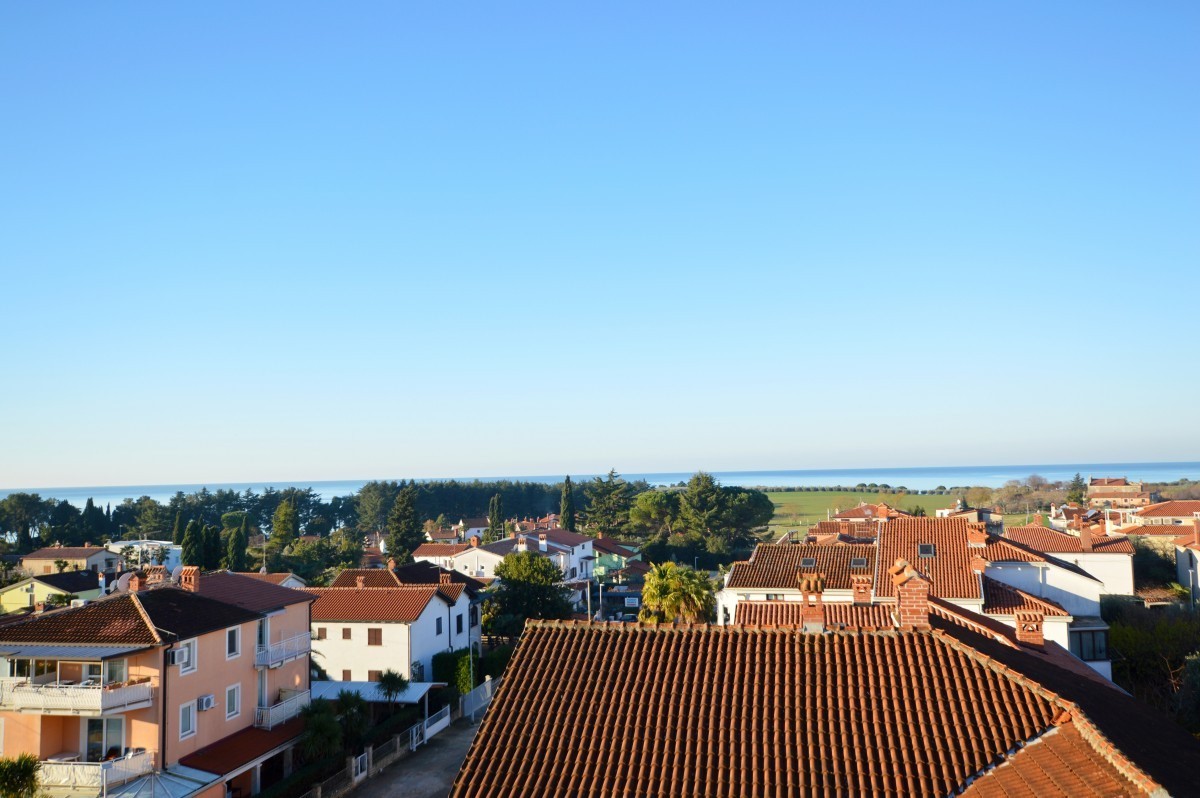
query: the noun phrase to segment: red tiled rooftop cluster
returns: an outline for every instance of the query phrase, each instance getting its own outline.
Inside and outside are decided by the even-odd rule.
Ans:
[[[835,546],[808,544],[759,544],[749,561],[734,563],[730,573],[728,586],[732,588],[746,587],[759,588],[796,588],[799,572],[825,574],[824,589],[829,590],[851,590],[851,575],[858,574],[873,575],[875,568],[875,549],[869,546]],[[865,560],[865,566],[852,568],[851,564],[854,559]],[[813,560],[816,564],[804,565],[805,560]]]

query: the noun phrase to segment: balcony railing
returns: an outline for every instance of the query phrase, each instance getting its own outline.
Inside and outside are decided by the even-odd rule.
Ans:
[[[103,762],[74,762],[42,761],[38,776],[40,785],[44,788],[87,788],[102,793],[108,788],[150,772],[154,769],[154,752],[141,751]]]
[[[311,650],[311,632],[305,632],[287,639],[267,645],[257,645],[256,650],[256,666],[268,668],[278,667],[286,662],[309,654]]]
[[[296,694],[269,707],[257,707],[255,713],[255,726],[269,730],[297,716],[303,708],[310,703],[310,692],[306,690]]]
[[[0,685],[0,709],[7,711],[28,712],[43,714],[99,714],[148,707],[153,701],[153,684],[148,681],[118,686],[72,685],[58,683],[34,684],[28,681],[2,681]]]

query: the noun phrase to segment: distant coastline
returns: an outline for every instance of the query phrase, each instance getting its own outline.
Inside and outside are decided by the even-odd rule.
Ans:
[[[724,484],[751,487],[826,487],[876,483],[913,490],[972,486],[999,487],[1009,480],[1025,478],[1035,473],[1050,481],[1067,481],[1077,473],[1087,476],[1122,476],[1149,482],[1173,482],[1183,479],[1200,480],[1200,462],[1174,462],[1170,463],[1099,463],[889,468],[777,470],[709,472]],[[89,497],[98,505],[119,504],[126,498],[136,499],[145,495],[165,504],[176,492],[192,493],[206,487],[210,491],[229,490],[262,492],[265,488],[310,487],[326,501],[333,497],[353,494],[372,479],[352,480],[214,483],[108,486],[68,486],[0,489],[0,499],[14,492],[36,493],[45,498],[64,499],[82,508]],[[548,483],[560,482],[564,475],[427,478],[417,481],[499,481],[503,480]],[[621,473],[628,480],[644,480],[653,485],[668,485],[687,480],[694,471],[646,473]],[[571,474],[577,483],[589,479],[596,474]],[[379,477],[375,479],[397,479],[401,477]]]

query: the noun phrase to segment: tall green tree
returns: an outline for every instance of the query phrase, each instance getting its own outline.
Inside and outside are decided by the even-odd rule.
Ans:
[[[606,478],[595,477],[583,490],[589,501],[584,522],[590,532],[614,536],[622,534],[628,521],[629,511],[632,505],[633,493],[631,486],[614,470],[610,470]]]
[[[357,516],[359,527],[363,532],[382,532],[386,527],[386,522],[401,487],[396,481],[375,481],[365,484],[359,491],[355,500],[354,516]]]
[[[181,545],[183,540],[184,532],[184,526],[182,520],[182,511],[177,511],[175,517],[172,536],[172,541],[177,545]]]
[[[715,587],[707,575],[670,561],[653,566],[645,578],[642,594],[643,606],[638,619],[647,622],[670,622],[678,620],[686,622],[708,622],[712,620],[715,610]]]
[[[560,514],[559,525],[561,528],[572,532],[576,530],[576,517],[572,482],[571,478],[568,474],[565,478],[560,499]]]
[[[246,551],[248,544],[248,518],[243,514],[240,525],[229,534],[223,565],[226,569],[236,572],[243,572],[247,570],[247,560]]]
[[[42,500],[38,494],[22,493],[12,493],[0,502],[0,516],[4,519],[5,531],[14,533],[16,538],[17,553],[27,553],[33,549],[33,534],[39,531],[43,525],[47,525],[54,505],[53,500]]]
[[[215,570],[220,567],[222,557],[221,530],[217,525],[209,525],[204,527],[204,570]]]
[[[495,493],[489,502],[488,519],[488,525],[484,534],[484,544],[504,538],[504,520],[503,499],[501,493]]]
[[[1086,485],[1080,473],[1077,472],[1069,484],[1066,498],[1068,502],[1079,504],[1083,504],[1086,497]]]
[[[199,522],[193,519],[188,522],[182,541],[181,565],[203,567],[204,546],[203,530]]]
[[[527,618],[552,619],[569,617],[572,609],[568,599],[569,591],[562,585],[563,575],[551,560],[534,552],[508,554],[495,568],[495,574],[500,581],[484,612],[485,623],[493,633],[507,635],[520,635]]]
[[[104,512],[95,505],[91,497],[88,497],[81,515],[80,522],[84,538],[99,544],[104,542],[109,536],[108,524]]]
[[[295,509],[291,502],[285,500],[279,504],[273,515],[270,540],[271,548],[277,551],[282,550],[295,541],[297,534],[297,519]]]
[[[396,560],[397,564],[404,564],[412,561],[412,553],[424,540],[423,527],[416,510],[416,488],[410,485],[399,491],[387,519],[386,527],[387,531],[386,544],[388,556]]]

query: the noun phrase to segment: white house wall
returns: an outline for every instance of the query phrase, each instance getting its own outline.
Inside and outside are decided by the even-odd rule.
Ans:
[[[349,671],[350,681],[367,681],[369,671],[394,670],[411,679],[411,662],[408,624],[379,622],[359,623],[314,621],[312,647],[314,661],[324,668],[331,680],[344,682],[345,672]],[[372,628],[382,628],[382,646],[368,646],[368,630]],[[351,628],[351,640],[343,640],[343,628]],[[318,639],[318,631],[321,627],[326,630],[326,639]]]
[[[1102,587],[1101,583],[1062,568],[1051,566],[1047,567],[1028,563],[992,563],[987,566],[986,575],[1013,587],[1044,599],[1057,603],[1073,616],[1100,616],[1099,598]]]

